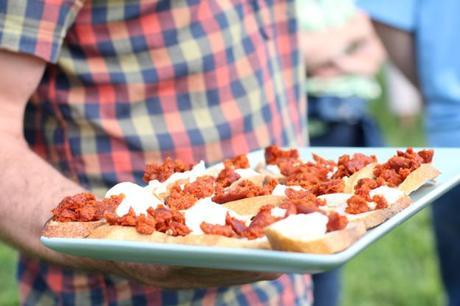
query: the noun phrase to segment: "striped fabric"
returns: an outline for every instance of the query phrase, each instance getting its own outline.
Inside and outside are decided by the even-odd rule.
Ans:
[[[305,144],[306,108],[301,86],[303,72],[297,48],[295,9],[293,1],[269,0],[149,0],[40,0],[0,1],[0,48],[36,55],[49,63],[42,81],[27,107],[25,121],[25,135],[32,149],[66,175],[99,195],[107,188],[121,181],[141,181],[144,163],[170,156],[190,161],[204,160],[212,162],[274,143],[282,145],[301,145]],[[308,275],[286,275],[278,280],[228,288],[169,291],[146,287],[111,275],[89,274],[64,269],[33,259],[22,257],[19,264],[18,275],[22,303],[27,305],[50,304],[81,305],[157,304],[174,305],[187,304],[200,305],[223,304],[280,305],[305,305],[309,302],[310,279]]]

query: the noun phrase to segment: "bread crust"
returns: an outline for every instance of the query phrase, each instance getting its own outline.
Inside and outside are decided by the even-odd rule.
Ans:
[[[366,230],[365,225],[359,222],[349,224],[345,229],[327,233],[322,237],[318,239],[308,241],[286,236],[281,232],[275,229],[271,226],[265,227],[265,233],[273,249],[283,251],[299,252],[303,253],[320,254],[330,254],[339,252],[345,250],[362,236],[365,234]]]
[[[240,215],[249,215],[253,216],[256,215],[262,206],[270,204],[275,206],[279,206],[285,198],[284,196],[265,195],[267,196],[262,196],[247,198],[222,204],[226,208],[235,212]]]
[[[42,232],[42,236],[50,238],[85,238],[89,236],[91,232],[97,228],[107,223],[103,220],[98,221],[82,222],[61,222],[50,220],[45,224]]]
[[[377,226],[384,222],[404,209],[411,205],[412,199],[407,196],[402,196],[399,200],[385,208],[354,215],[355,214],[346,214],[347,217],[351,223],[355,223],[359,222],[364,224],[366,229],[369,229]]]
[[[423,164],[418,168],[409,174],[405,180],[400,184],[398,188],[406,194],[410,194],[422,186],[429,181],[434,179],[442,173],[432,166],[431,162],[427,164]]]
[[[186,236],[172,236],[159,232],[155,232],[150,235],[139,234],[134,227],[111,225],[107,224],[94,229],[91,234],[87,238],[131,241],[145,242],[174,244],[206,246],[240,248],[270,249],[270,244],[266,238],[251,240],[225,237],[225,236],[204,234],[200,235],[196,235],[190,234]]]
[[[354,188],[360,179],[366,178],[370,178],[374,177],[374,176],[373,172],[377,163],[370,163],[361,169],[350,176],[348,177],[343,178],[345,184],[344,193],[354,193]]]

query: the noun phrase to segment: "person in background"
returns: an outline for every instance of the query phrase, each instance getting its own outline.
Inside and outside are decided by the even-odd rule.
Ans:
[[[301,45],[306,63],[307,74],[306,89],[308,94],[309,108],[308,114],[311,146],[344,146],[348,147],[383,146],[383,141],[376,123],[368,114],[368,101],[379,96],[381,91],[375,77],[385,57],[382,45],[376,36],[366,15],[357,9],[352,0],[298,0],[298,11],[301,34]],[[340,289],[340,271],[337,269],[330,272],[314,275],[314,306],[332,306],[338,304]]]
[[[460,26],[458,15],[460,11],[460,1],[456,0],[388,0],[384,1],[370,0],[360,0],[359,5],[368,12],[374,22],[375,27],[386,48],[391,59],[398,67],[420,90],[424,99],[425,128],[428,145],[435,147],[460,147],[460,43],[458,30]],[[458,262],[460,255],[460,232],[459,211],[460,187],[456,187],[438,200],[433,206],[433,215],[434,229],[442,279],[447,293],[448,305],[453,306],[460,306],[460,266]]]
[[[307,144],[306,104],[302,88],[304,78],[301,56],[298,50],[298,32],[294,1],[137,1],[24,0],[20,1],[0,1],[0,170],[0,239],[19,250],[18,278],[21,304],[34,305],[310,305],[310,275],[290,274],[283,275],[238,271],[228,271],[106,261],[64,255],[45,248],[39,240],[41,230],[51,211],[65,196],[90,191],[101,197],[108,188],[123,180],[141,184],[145,163],[170,156],[188,162],[203,160],[212,163],[273,144],[284,146],[301,146]]]
[[[422,110],[422,102],[420,94],[414,86],[404,75],[401,71],[390,62],[384,66],[385,85],[387,100],[391,112],[398,118],[399,124],[402,128],[411,128],[415,123]]]

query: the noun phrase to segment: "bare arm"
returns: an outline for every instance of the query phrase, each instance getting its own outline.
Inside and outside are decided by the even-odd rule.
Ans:
[[[39,239],[41,227],[50,215],[50,211],[65,194],[81,192],[81,188],[74,183],[68,180],[30,150],[23,138],[23,118],[26,102],[35,89],[44,71],[45,62],[33,57],[0,51],[0,66],[2,70],[0,77],[0,138],[2,142],[0,149],[0,179],[2,183],[0,187],[0,238],[18,248],[31,254],[57,262],[63,262],[64,257],[49,251],[40,244]]]
[[[55,263],[87,270],[95,270],[107,273],[115,273],[157,287],[180,288],[222,286],[239,284],[274,278],[280,275],[254,272],[227,271],[121,263],[116,263],[63,255],[52,251],[42,246],[39,240],[42,227],[50,215],[50,211],[65,196],[85,191],[80,187],[63,176],[29,149],[23,137],[23,118],[25,106],[29,98],[36,88],[43,74],[45,62],[33,57],[0,50],[0,64],[2,68],[0,76],[0,138],[3,142],[0,146],[0,206],[0,238],[20,250]]]
[[[375,21],[374,20],[373,24],[376,31],[384,45],[390,58],[394,63],[413,84],[417,87],[419,87],[419,85],[416,64],[416,56],[414,38],[413,33],[403,31]]]

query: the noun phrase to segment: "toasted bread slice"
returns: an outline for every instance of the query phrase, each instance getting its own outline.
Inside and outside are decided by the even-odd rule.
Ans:
[[[253,216],[257,214],[262,206],[269,204],[276,206],[280,205],[285,198],[286,197],[281,196],[265,195],[267,196],[262,196],[247,198],[225,203],[221,205],[226,208],[235,212],[240,215],[251,215]]]
[[[411,173],[407,177],[399,186],[398,188],[406,194],[410,194],[422,186],[429,181],[434,179],[442,173],[433,166],[430,162],[429,164],[423,164],[418,168]]]
[[[320,237],[310,240],[294,237],[283,232],[279,227],[272,225],[265,228],[265,233],[273,249],[282,251],[286,251],[317,254],[330,254],[339,252],[344,250],[350,246],[362,236],[366,231],[364,224],[358,222],[349,224],[345,229],[327,233]]]
[[[91,232],[98,227],[103,226],[106,222],[102,220],[98,221],[86,222],[60,222],[49,220],[45,225],[42,234],[44,237],[53,238],[85,238],[90,235]]]
[[[345,184],[344,193],[354,193],[354,188],[357,183],[360,179],[366,178],[370,178],[374,177],[373,171],[377,163],[371,163],[361,169],[350,176],[348,177],[343,178]]]
[[[139,234],[134,227],[130,227],[111,225],[103,225],[93,230],[87,238],[100,239],[105,239],[131,241],[146,242],[175,244],[194,245],[223,247],[240,248],[246,248],[269,249],[270,245],[266,238],[251,240],[225,237],[223,236],[206,234],[181,236],[172,236],[159,232],[155,232],[150,235]]]
[[[280,173],[279,174],[277,173],[270,172],[270,171],[266,169],[267,164],[266,166],[265,162],[261,162],[256,165],[255,170],[265,176],[266,176],[279,180],[281,180],[285,178],[285,176]]]
[[[262,186],[265,180],[266,176],[266,175],[261,174],[259,175],[252,176],[245,178],[241,177],[230,185],[227,189],[231,189],[237,186],[240,182],[248,180],[258,186]]]
[[[364,224],[366,229],[370,229],[379,225],[409,206],[412,202],[411,198],[407,196],[402,196],[399,200],[392,204],[387,208],[375,210],[359,214],[353,215],[355,214],[348,214],[346,215],[350,222],[354,223],[358,222]]]

